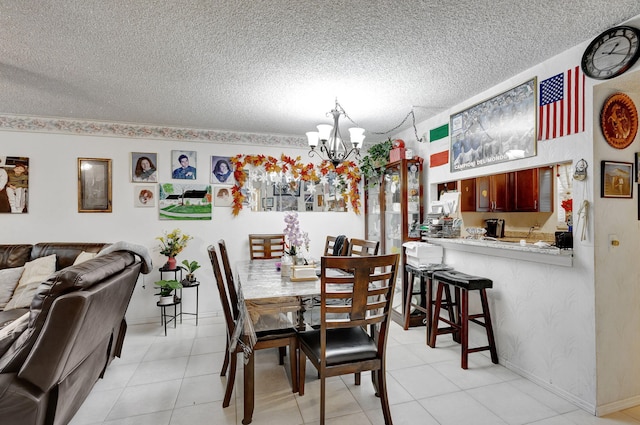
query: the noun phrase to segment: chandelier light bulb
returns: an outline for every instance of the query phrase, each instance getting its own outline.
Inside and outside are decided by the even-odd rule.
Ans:
[[[317,126],[319,138],[319,140],[324,141],[322,142],[329,140],[331,132],[333,128],[333,126],[328,124],[321,124]]]
[[[308,143],[311,148],[314,149],[318,144],[319,138],[319,134],[318,132],[310,131],[311,132],[306,132],[306,135],[308,139]]]

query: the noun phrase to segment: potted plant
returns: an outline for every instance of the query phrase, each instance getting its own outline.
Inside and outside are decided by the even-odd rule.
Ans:
[[[175,258],[186,246],[189,240],[194,239],[190,236],[182,233],[180,229],[175,229],[169,233],[165,232],[163,236],[155,238],[160,241],[160,253],[168,257],[167,262],[164,267],[168,270],[176,270],[176,262]]]
[[[196,261],[182,260],[182,264],[187,271],[186,280],[189,282],[194,282],[196,279],[194,274],[193,273],[202,266]]]
[[[172,292],[176,289],[182,288],[182,284],[176,280],[161,280],[153,283],[161,289],[159,293],[160,297],[160,304],[172,304],[175,300],[175,296]]]
[[[362,176],[367,182],[368,187],[372,187],[378,184],[383,173],[386,165],[389,161],[389,155],[394,143],[389,137],[389,139],[371,146],[368,150],[366,155],[362,157],[358,165]]]

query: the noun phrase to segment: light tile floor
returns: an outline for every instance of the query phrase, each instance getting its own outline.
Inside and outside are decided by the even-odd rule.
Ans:
[[[105,424],[116,425],[158,425],[241,424],[243,407],[242,388],[242,367],[238,371],[231,405],[223,410],[222,405],[226,378],[219,376],[225,348],[225,329],[222,317],[201,318],[198,326],[186,319],[174,329],[170,328],[166,337],[162,328],[157,324],[129,326],[122,358],[114,360],[103,379],[99,381],[72,421],[71,425]],[[394,324],[390,332],[387,359],[388,390],[394,424],[429,425],[516,425],[525,424],[548,425],[581,425],[640,424],[640,406],[600,418],[590,415],[570,403],[499,365],[493,365],[484,353],[471,354],[466,372],[459,367],[460,357],[459,346],[445,336],[438,336],[438,346],[435,350],[426,346],[423,326],[406,331]],[[301,425],[319,423],[319,383],[314,367],[308,364],[305,395],[301,397],[292,393],[287,368],[277,365],[276,349],[258,351],[256,361],[256,401],[253,424]],[[327,425],[384,425],[379,399],[375,397],[368,373],[363,375],[362,386],[354,386],[352,375],[329,379],[327,385]]]

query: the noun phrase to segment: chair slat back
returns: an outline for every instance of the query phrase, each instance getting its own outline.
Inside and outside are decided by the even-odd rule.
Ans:
[[[280,258],[284,254],[285,244],[285,238],[284,234],[249,234],[250,256],[252,260],[259,259],[257,260]]]
[[[332,328],[363,326],[379,324],[381,328],[380,332],[386,337],[387,324],[390,313],[390,307],[397,274],[398,262],[398,254],[376,256],[352,257],[321,257],[321,309],[320,316],[322,333]],[[353,273],[338,273],[336,269],[349,270]]]
[[[228,293],[234,319],[237,319],[239,314],[238,299],[237,292],[233,275],[233,272],[231,268],[227,250],[225,242],[222,238],[218,242],[220,257],[222,262],[222,266],[226,279]]]
[[[347,256],[373,256],[378,255],[378,253],[380,242],[378,241],[358,239],[354,238],[350,240]]]
[[[349,240],[343,234],[338,236],[327,236],[325,245],[324,256],[332,256],[336,255],[341,256],[346,256],[348,251],[349,245]]]
[[[220,300],[222,305],[227,327],[227,336],[230,337],[235,332],[235,322],[232,313],[231,301],[228,293],[218,257],[214,246],[210,245],[207,249],[212,266],[216,283],[219,293]]]

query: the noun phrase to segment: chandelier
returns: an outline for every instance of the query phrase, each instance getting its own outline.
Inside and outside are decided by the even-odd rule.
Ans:
[[[328,124],[321,124],[317,126],[318,131],[312,131],[306,133],[310,147],[309,156],[313,156],[317,154],[323,159],[330,161],[336,167],[343,162],[348,160],[353,153],[355,158],[359,158],[359,152],[363,144],[364,138],[364,129],[355,127],[349,128],[350,138],[350,145],[342,138],[339,128],[339,119],[342,114],[347,118],[350,119],[336,98],[334,109],[327,113],[327,116],[331,115],[333,118],[333,126]],[[319,149],[315,150],[319,143],[321,143]]]

